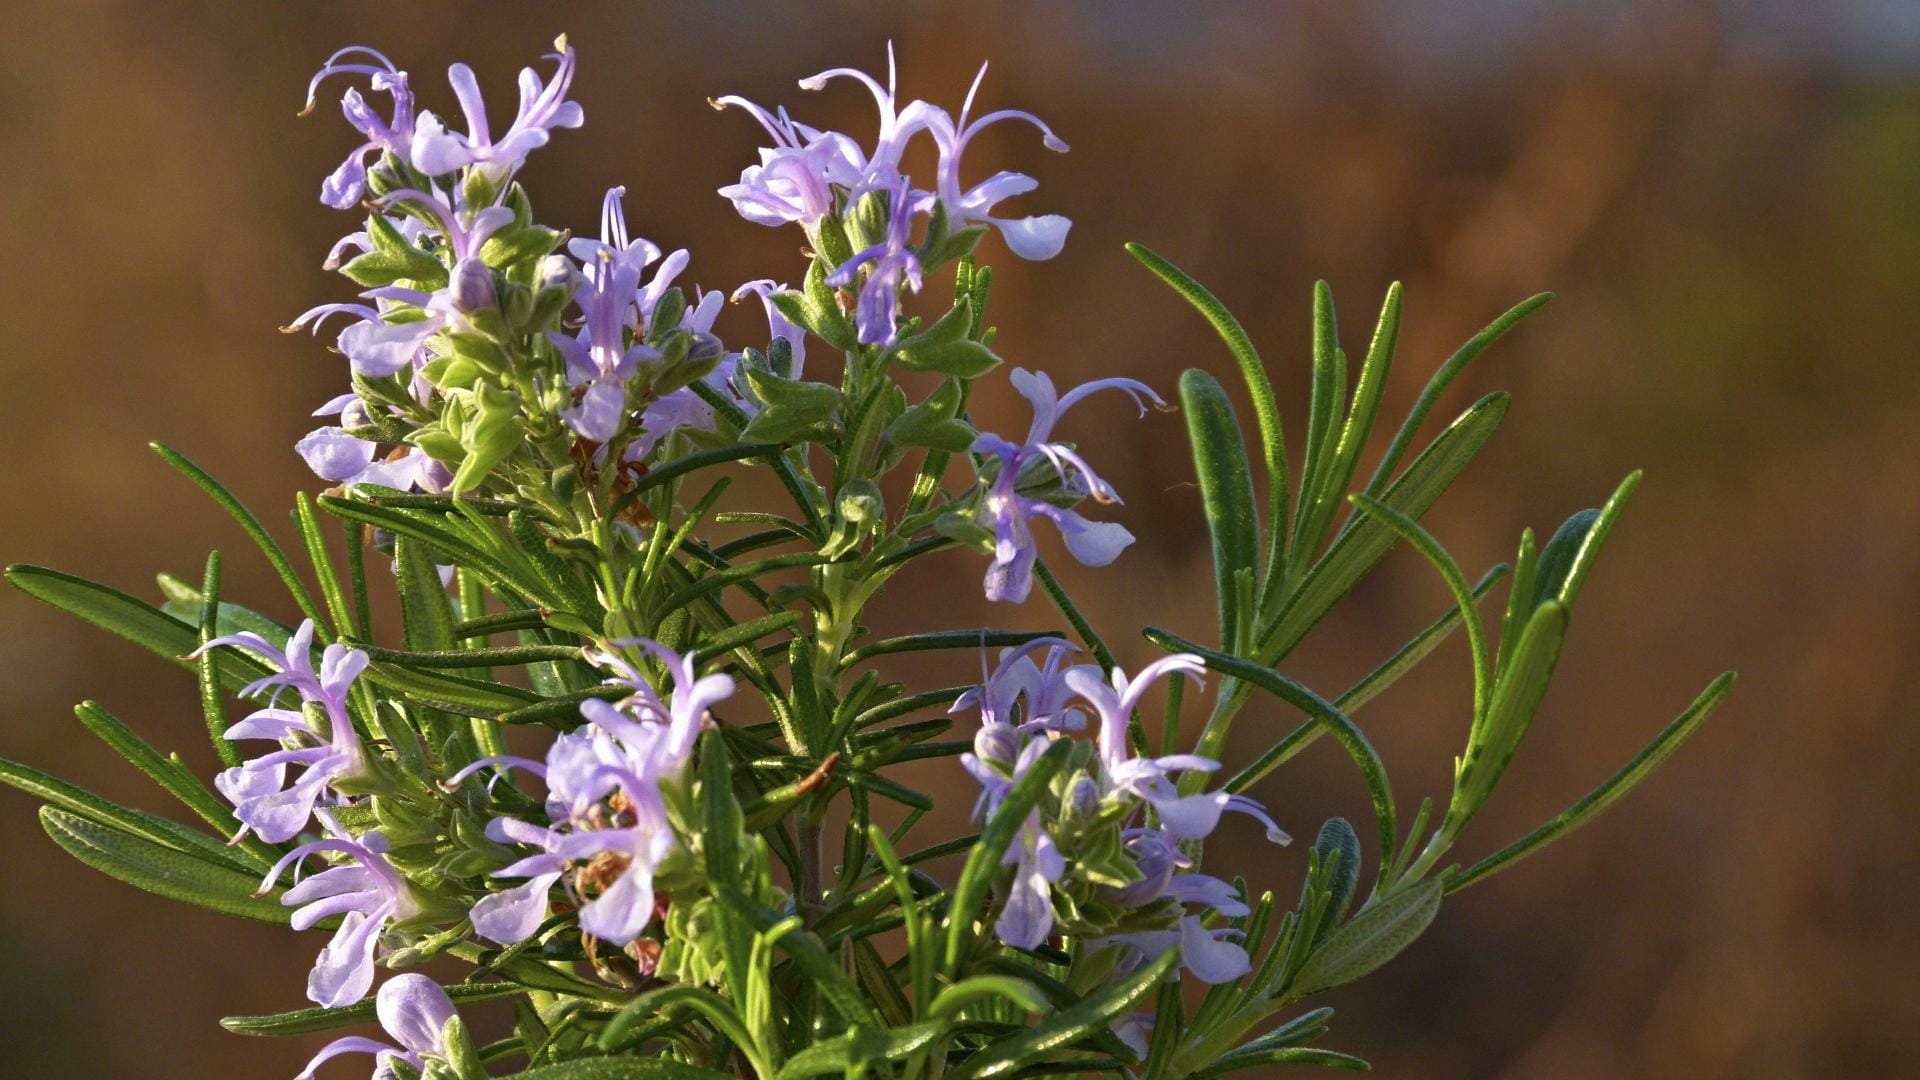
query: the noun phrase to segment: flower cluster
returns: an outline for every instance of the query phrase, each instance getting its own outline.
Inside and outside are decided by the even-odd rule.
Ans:
[[[727,675],[696,676],[692,659],[645,639],[627,642],[657,656],[673,679],[673,692],[664,702],[635,667],[614,653],[590,652],[589,659],[617,673],[608,683],[632,693],[615,703],[593,698],[580,707],[589,725],[555,739],[543,763],[507,757],[484,758],[456,774],[453,783],[489,765],[519,766],[541,776],[548,789],[546,811],[551,827],[511,817],[496,818],[486,830],[496,842],[535,847],[539,851],[494,872],[494,877],[527,879],[521,885],[485,896],[474,904],[471,924],[481,937],[508,946],[530,938],[548,914],[550,890],[566,876],[568,893],[578,906],[582,931],[622,947],[636,940],[653,919],[656,910],[655,873],[680,848],[663,789],[681,785],[709,708],[734,693],[734,681]]]
[[[1004,120],[1022,120],[1039,130],[1046,148],[1063,153],[1069,148],[1040,118],[1021,110],[1000,110],[969,119],[987,66],[981,66],[958,116],[920,99],[899,105],[894,57],[889,45],[887,84],[853,68],[833,68],[799,81],[803,90],[822,90],[831,79],[853,79],[869,90],[877,107],[880,125],[871,151],[844,134],[818,129],[793,121],[783,106],[772,112],[735,94],[715,99],[716,107],[740,107],[757,120],[774,145],[760,149],[760,163],[743,170],[739,182],[719,189],[745,219],[764,225],[801,224],[818,246],[822,224],[869,199],[883,225],[867,232],[870,244],[836,267],[830,281],[841,288],[859,284],[857,334],[861,343],[891,345],[898,339],[901,292],[920,292],[926,249],[946,234],[996,228],[1015,255],[1034,260],[1050,259],[1062,250],[1071,222],[1057,213],[1016,218],[995,217],[992,210],[1004,200],[1033,190],[1038,184],[1028,175],[1004,171],[967,188],[961,182],[962,159],[968,143],[983,129]],[[912,138],[925,133],[938,149],[937,182],[932,190],[915,189],[899,165]],[[915,218],[927,221],[929,240],[917,247],[910,242]]]
[[[1073,934],[1127,951],[1126,970],[1179,944],[1184,964],[1204,983],[1223,983],[1247,974],[1251,965],[1233,930],[1209,930],[1189,904],[1232,918],[1249,912],[1233,885],[1197,872],[1180,846],[1209,837],[1226,810],[1249,815],[1266,827],[1268,840],[1283,844],[1289,839],[1255,801],[1223,792],[1181,793],[1173,778],[1184,772],[1215,772],[1219,762],[1193,755],[1138,757],[1128,742],[1128,721],[1154,682],[1171,676],[1200,680],[1204,665],[1198,656],[1178,654],[1156,660],[1131,679],[1117,666],[1107,675],[1097,665],[1067,663],[1076,649],[1061,638],[1040,638],[1005,652],[982,684],[961,697],[953,708],[977,707],[981,724],[961,764],[983,788],[975,816],[991,814],[1054,741],[1068,738],[1094,717],[1094,740],[1076,759],[1056,798],[1034,808],[1005,859],[1015,868],[995,931],[1002,942],[1029,951],[1046,942],[1061,915],[1054,898],[1064,903]]]

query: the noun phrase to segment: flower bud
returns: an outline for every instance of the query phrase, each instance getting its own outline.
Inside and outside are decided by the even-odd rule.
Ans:
[[[1183,861],[1178,851],[1161,832],[1144,832],[1126,840],[1126,852],[1133,857],[1142,877],[1123,888],[1109,891],[1110,898],[1119,905],[1131,908],[1142,907],[1159,899],[1170,885],[1175,871]]]
[[[975,753],[981,760],[1011,769],[1018,755],[1018,740],[1016,732],[1011,725],[1002,723],[989,723],[982,726],[976,734],[974,741]]]
[[[1069,816],[1076,818],[1091,818],[1099,812],[1100,794],[1097,785],[1092,778],[1083,772],[1076,776],[1069,786],[1066,797],[1066,809]]]
[[[481,259],[471,256],[460,261],[454,268],[450,285],[450,293],[454,308],[464,315],[497,307],[497,298],[492,269]]]
[[[569,295],[576,288],[580,278],[580,274],[572,261],[564,255],[550,253],[541,260],[536,278],[536,288],[541,291],[552,289],[558,289]]]
[[[725,346],[717,336],[707,332],[696,331],[692,333],[687,354],[687,360],[698,363],[716,362],[725,355]]]

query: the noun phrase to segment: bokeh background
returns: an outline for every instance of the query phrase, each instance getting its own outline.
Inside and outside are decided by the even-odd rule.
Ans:
[[[1920,372],[1920,7],[1889,2],[1319,4],[866,6],[227,4],[15,0],[0,38],[0,559],[54,564],[150,596],[156,570],[195,575],[208,547],[227,551],[230,593],[291,612],[237,530],[145,449],[157,437],[205,463],[271,519],[312,481],[288,446],[343,378],[338,357],[274,327],[348,288],[317,265],[350,220],[316,203],[317,184],[353,141],[332,108],[295,120],[306,78],[335,46],[374,43],[410,70],[427,107],[452,107],[438,70],[465,58],[508,110],[513,72],[565,29],[579,48],[586,129],[562,134],[525,172],[544,220],[591,230],[601,189],[623,182],[635,231],[694,251],[693,279],[720,288],[798,262],[796,234],[743,223],[712,193],[750,159],[760,132],[704,99],[735,91],[865,135],[872,106],[849,85],[807,96],[791,80],[835,63],[879,67],[894,40],[907,93],[956,106],[977,63],[993,59],[982,103],[1036,109],[1075,147],[1056,157],[1012,124],[980,139],[975,167],[1020,167],[1042,181],[1027,205],[1077,222],[1059,259],[1023,265],[991,240],[1001,352],[1066,382],[1124,372],[1168,389],[1186,365],[1233,376],[1225,353],[1193,314],[1120,251],[1123,240],[1145,241],[1209,284],[1237,310],[1270,362],[1294,431],[1302,424],[1311,282],[1331,281],[1357,354],[1387,283],[1405,281],[1408,304],[1389,424],[1451,348],[1516,299],[1549,288],[1561,297],[1486,356],[1450,398],[1451,413],[1493,388],[1517,399],[1498,439],[1427,521],[1473,571],[1507,557],[1522,526],[1547,531],[1639,466],[1649,477],[1584,596],[1566,659],[1530,744],[1465,846],[1468,857],[1518,836],[1608,774],[1725,667],[1744,673],[1734,699],[1665,770],[1596,826],[1449,902],[1430,934],[1376,978],[1336,994],[1335,1045],[1400,1078],[1917,1076],[1916,739],[1910,687],[1920,650]],[[0,1073],[22,1077],[292,1075],[318,1040],[268,1044],[222,1033],[218,1016],[296,1008],[316,939],[168,903],[92,874],[44,839],[26,797],[0,793]],[[188,678],[12,591],[0,595],[0,752],[157,811],[161,798],[69,720],[74,701],[98,698],[160,744],[210,768]],[[1130,502],[1114,514],[1143,538],[1114,570],[1068,572],[1095,618],[1135,665],[1150,654],[1131,629],[1147,621],[1203,633],[1211,614],[1209,561],[1177,417],[1131,417],[1113,402],[1069,422]],[[1466,705],[1465,652],[1457,641],[1360,717],[1393,765],[1402,800],[1444,795]],[[1289,663],[1292,674],[1336,692],[1445,606],[1441,586],[1402,550]],[[968,555],[907,578],[875,627],[1045,622],[1045,608],[987,611]],[[1299,835],[1330,813],[1365,814],[1360,785],[1335,746],[1317,746],[1256,792]],[[1217,852],[1291,894],[1304,857],[1236,833]],[[1288,719],[1272,707],[1247,713],[1229,756],[1243,762]],[[1003,387],[976,400],[980,417],[1025,423]],[[963,799],[951,764],[916,779]]]

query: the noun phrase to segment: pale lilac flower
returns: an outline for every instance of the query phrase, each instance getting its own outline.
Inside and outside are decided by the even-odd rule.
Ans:
[[[354,370],[369,379],[387,376],[422,364],[427,340],[449,328],[466,326],[463,301],[474,299],[455,287],[491,271],[477,257],[489,236],[513,222],[513,212],[506,207],[492,207],[467,216],[457,212],[436,195],[408,189],[391,193],[382,200],[382,209],[411,206],[438,223],[439,231],[455,259],[449,285],[431,294],[398,286],[369,289],[360,296],[386,306],[382,308],[365,304],[335,303],[319,305],[301,314],[287,329],[294,330],[310,327],[316,334],[326,319],[337,314],[357,317],[337,336],[337,348],[348,357]]]
[[[1144,1059],[1149,1053],[1150,1041],[1156,1018],[1154,1014],[1137,1012],[1123,1015],[1110,1023],[1110,1030],[1140,1058]]]
[[[575,53],[562,39],[554,43],[559,52],[547,56],[558,64],[548,84],[531,68],[522,68],[519,77],[519,105],[512,126],[496,141],[492,136],[485,107],[475,75],[467,65],[458,62],[449,68],[448,76],[469,128],[465,134],[449,132],[438,115],[422,111],[416,123],[410,152],[414,166],[429,176],[437,176],[475,165],[495,187],[503,186],[531,151],[547,144],[554,129],[580,127],[584,118],[580,104],[565,99],[575,72]]]
[[[1051,887],[1065,876],[1066,861],[1051,837],[1042,827],[1037,812],[1032,813],[1003,861],[1015,865],[1015,870],[995,926],[996,935],[1001,942],[1013,948],[1032,950],[1042,944],[1051,932],[1055,914],[1051,898]],[[1034,746],[1044,746],[1040,740]]]
[[[1180,947],[1182,965],[1202,982],[1212,985],[1229,982],[1242,977],[1252,970],[1251,958],[1237,940],[1245,936],[1239,931],[1226,928],[1208,929],[1199,915],[1181,917],[1175,929],[1145,931],[1117,934],[1087,942],[1091,950],[1114,944],[1122,948],[1122,957],[1115,969],[1115,976],[1123,977],[1176,945]]]
[[[337,642],[326,647],[317,673],[312,666],[313,621],[301,623],[282,650],[250,630],[214,639],[191,654],[197,656],[215,647],[228,646],[250,652],[281,670],[243,687],[242,697],[292,688],[304,703],[318,707],[326,718],[325,730],[315,730],[305,711],[276,708],[272,702],[227,729],[225,739],[265,739],[280,742],[284,748],[221,772],[214,784],[235,806],[235,817],[242,823],[241,836],[251,829],[270,843],[281,843],[300,833],[323,800],[333,798],[333,782],[363,776],[366,766],[364,751],[345,705],[351,686],[368,662],[366,653]],[[289,785],[285,774],[289,766],[304,767],[304,772]]]
[[[1003,650],[992,674],[986,674],[983,650],[983,683],[962,694],[948,712],[975,706],[981,711],[983,726],[1012,724],[1016,704],[1024,699],[1026,709],[1018,729],[1023,733],[1041,730],[1076,732],[1086,727],[1086,711],[1072,707],[1073,692],[1064,679],[1066,663],[1079,649],[1059,637],[1043,637]],[[1045,649],[1045,658],[1036,665],[1033,654]]]
[[[321,202],[336,209],[351,209],[364,194],[367,172],[366,157],[375,152],[390,152],[405,160],[414,138],[414,107],[406,73],[399,70],[382,53],[358,45],[336,51],[311,80],[302,114],[312,111],[320,84],[332,75],[368,75],[373,90],[389,94],[392,100],[392,118],[383,121],[355,87],[347,89],[341,103],[348,123],[367,138],[365,142],[349,154],[339,167],[322,182]]]
[[[382,1026],[397,1045],[392,1045],[362,1036],[346,1036],[330,1042],[315,1055],[295,1080],[313,1080],[319,1065],[344,1053],[368,1053],[376,1059],[372,1080],[392,1080],[396,1075],[392,1063],[403,1062],[417,1071],[426,1069],[425,1057],[445,1058],[447,1051],[443,1038],[447,1025],[456,1015],[451,1001],[442,987],[424,975],[404,972],[387,981],[376,994],[376,1013]]]
[[[856,143],[844,134],[822,131],[791,121],[783,107],[775,115],[735,94],[713,100],[714,107],[738,106],[748,111],[765,129],[776,145],[759,149],[760,163],[742,170],[739,182],[718,189],[744,219],[773,227],[796,222],[811,230],[821,219],[835,210],[835,191],[848,189],[860,183],[864,158]]]
[[[1046,260],[1060,253],[1072,222],[1057,213],[1014,219],[991,216],[991,209],[1002,200],[1033,190],[1038,182],[1024,174],[1004,170],[964,191],[960,177],[962,156],[970,140],[984,128],[1004,120],[1024,120],[1040,130],[1045,147],[1056,152],[1066,152],[1069,147],[1033,114],[1018,110],[998,110],[969,123],[973,102],[988,67],[984,63],[971,86],[957,122],[942,110],[932,116],[931,131],[939,149],[938,198],[946,212],[950,228],[956,231],[980,223],[998,228],[1011,251],[1029,260]]]
[[[360,1001],[371,987],[380,937],[387,924],[419,915],[421,907],[410,886],[387,859],[388,842],[383,834],[370,831],[355,840],[328,812],[318,812],[333,837],[300,845],[281,858],[265,877],[259,891],[265,894],[288,868],[316,853],[332,852],[347,856],[347,861],[339,862],[298,882],[281,896],[281,904],[296,908],[290,921],[295,930],[306,930],[326,917],[343,916],[334,937],[319,955],[308,981],[308,997],[324,1007],[340,1007]]]
[[[1213,772],[1220,763],[1191,753],[1152,758],[1135,758],[1127,742],[1127,721],[1153,682],[1165,676],[1180,675],[1199,681],[1205,669],[1203,659],[1193,654],[1174,654],[1153,662],[1131,679],[1117,666],[1106,679],[1097,667],[1081,666],[1070,669],[1063,676],[1066,683],[1092,707],[1099,721],[1097,740],[1102,779],[1109,793],[1138,799],[1152,807],[1166,833],[1180,840],[1197,840],[1211,834],[1224,811],[1238,812],[1254,818],[1266,827],[1268,838],[1276,843],[1288,843],[1288,838],[1258,804],[1246,797],[1218,791],[1181,796],[1172,776],[1186,771]]]
[[[611,188],[603,201],[601,238],[598,242],[582,238],[571,241],[568,250],[583,261],[582,286],[573,293],[585,321],[576,337],[549,330],[548,337],[566,361],[568,382],[576,392],[576,404],[561,411],[561,417],[580,437],[603,444],[617,435],[626,417],[626,385],[642,364],[660,360],[661,354],[643,341],[644,330],[658,304],[690,259],[685,248],[667,255],[643,288],[642,279],[645,268],[661,258],[659,248],[647,240],[629,237],[620,199],[624,188]],[[640,330],[629,346],[628,329]]]
[[[990,454],[1000,459],[999,471],[985,497],[985,511],[995,531],[995,555],[984,580],[987,599],[1023,602],[1030,593],[1036,551],[1029,521],[1038,516],[1053,522],[1060,531],[1070,553],[1085,566],[1104,566],[1113,561],[1134,540],[1130,532],[1116,523],[1091,522],[1075,512],[1021,493],[1018,486],[1023,468],[1033,461],[1047,459],[1069,490],[1083,491],[1101,502],[1120,502],[1118,495],[1072,448],[1050,440],[1054,426],[1068,409],[1091,394],[1104,389],[1120,390],[1134,399],[1144,414],[1148,401],[1164,407],[1164,401],[1142,382],[1124,377],[1090,381],[1060,397],[1046,373],[1014,369],[1011,383],[1034,407],[1034,419],[1023,444],[1015,444],[987,432],[976,437],[971,449],[978,454]]]
[[[773,114],[741,97],[731,95],[714,100],[715,107],[736,106],[746,109],[765,129],[775,145],[760,150],[761,163],[743,171],[739,183],[719,189],[743,217],[760,224],[775,225],[797,222],[810,229],[835,208],[836,191],[852,199],[868,191],[900,185],[899,161],[913,135],[930,127],[941,113],[938,109],[918,99],[901,108],[897,103],[894,52],[888,44],[888,80],[884,88],[874,77],[852,68],[834,68],[800,80],[802,89],[820,90],[833,78],[852,78],[863,84],[874,98],[879,114],[879,127],[872,152],[864,152],[853,138],[834,132],[826,132],[792,121],[783,107]]]
[[[350,436],[343,427],[325,426],[309,433],[295,444],[296,451],[320,479],[343,485],[372,484],[407,491],[417,488],[430,493],[444,491],[451,480],[450,471],[417,448],[408,448],[402,456],[376,459],[377,444]]]
[[[499,842],[531,845],[540,851],[494,873],[496,877],[527,878],[523,884],[481,899],[470,914],[477,934],[505,945],[530,937],[548,913],[548,893],[574,866],[611,854],[621,866],[617,878],[580,907],[580,923],[586,933],[623,946],[644,931],[654,915],[653,873],[678,847],[659,786],[682,782],[710,708],[733,693],[735,683],[729,675],[697,676],[692,658],[642,638],[622,643],[636,645],[660,658],[673,680],[673,692],[664,700],[636,668],[614,653],[588,650],[587,659],[614,670],[607,682],[633,691],[621,701],[589,700],[580,707],[590,726],[555,740],[540,771],[549,789],[547,808],[553,828],[504,817],[489,824],[487,834]],[[495,759],[485,764],[531,765],[512,759]]]
[[[858,340],[864,344],[891,345],[897,340],[901,291],[905,289],[917,293],[922,287],[922,266],[909,241],[912,217],[927,210],[932,198],[910,190],[903,178],[888,191],[889,215],[886,238],[856,254],[826,278],[829,284],[842,288],[853,286],[861,267],[871,265],[858,294],[855,317]]]
[[[773,296],[777,293],[788,291],[788,287],[771,279],[760,279],[744,283],[735,290],[730,301],[737,303],[745,296],[750,294],[758,296],[764,307],[769,327],[770,341],[785,341],[790,346],[792,361],[787,377],[797,380],[803,377],[805,359],[805,331],[785,318],[773,301]]]
[[[863,84],[874,98],[879,114],[879,126],[873,151],[860,162],[861,179],[849,186],[854,194],[882,186],[891,186],[900,179],[898,167],[906,146],[914,134],[929,127],[942,112],[924,101],[915,100],[902,108],[896,102],[897,75],[893,45],[888,43],[888,80],[884,88],[868,73],[850,68],[832,68],[799,81],[803,89],[814,91],[822,89],[832,78],[851,78]]]

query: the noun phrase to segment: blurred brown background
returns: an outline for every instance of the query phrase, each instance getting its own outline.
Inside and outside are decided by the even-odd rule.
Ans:
[[[1447,351],[1514,300],[1546,288],[1561,298],[1492,351],[1451,395],[1445,417],[1497,387],[1517,397],[1504,431],[1428,522],[1475,573],[1645,466],[1649,478],[1585,595],[1569,651],[1532,742],[1464,846],[1469,859],[1521,834],[1612,771],[1724,667],[1744,673],[1734,699],[1665,770],[1606,819],[1533,861],[1451,900],[1429,936],[1374,980],[1340,993],[1331,1046],[1364,1054],[1389,1077],[1799,1077],[1908,1075],[1920,1016],[1911,694],[1920,585],[1920,385],[1911,344],[1920,336],[1920,8],[1895,2],[1561,5],[1504,0],[1448,5],[1059,5],[750,10],[730,5],[193,5],[29,0],[11,5],[0,45],[0,366],[0,559],[55,564],[149,596],[155,570],[195,574],[209,546],[228,553],[230,593],[291,611],[237,530],[144,448],[157,437],[202,460],[274,523],[295,489],[317,487],[288,447],[343,379],[339,359],[274,327],[348,287],[317,264],[351,220],[316,203],[318,182],[353,142],[331,105],[295,120],[306,78],[335,46],[372,43],[410,70],[426,107],[452,109],[440,70],[465,58],[506,111],[514,72],[564,29],[579,47],[586,129],[562,133],[525,174],[544,220],[590,231],[603,187],[624,182],[635,231],[694,251],[693,279],[713,287],[798,268],[797,234],[743,223],[712,193],[750,160],[760,132],[741,114],[713,115],[704,99],[733,91],[866,136],[871,106],[850,85],[807,96],[791,80],[835,63],[879,69],[888,37],[898,43],[905,93],[956,106],[977,62],[993,59],[982,103],[1034,108],[1075,147],[1062,158],[1012,124],[981,138],[973,168],[1020,167],[1042,181],[1025,206],[1076,220],[1065,255],[1024,265],[991,240],[1001,352],[1065,381],[1126,372],[1170,391],[1181,367],[1232,368],[1205,326],[1119,249],[1139,239],[1183,265],[1233,305],[1270,361],[1298,442],[1313,279],[1331,280],[1356,354],[1388,281],[1404,280],[1409,298],[1389,425]],[[220,1015],[296,1008],[317,938],[177,906],[92,874],[43,838],[26,797],[0,790],[0,1072],[18,1076],[291,1076],[316,1042],[256,1042],[221,1032]],[[207,765],[189,679],[11,590],[0,595],[0,751],[153,810],[162,799],[67,718],[73,702],[96,697],[159,743]],[[1132,665],[1150,655],[1131,628],[1149,620],[1205,634],[1211,573],[1177,417],[1132,418],[1111,401],[1067,421],[1130,503],[1114,514],[1143,537],[1114,570],[1069,575]],[[1458,642],[1360,717],[1388,757],[1405,804],[1445,792],[1466,706],[1465,652]],[[1430,571],[1401,550],[1289,666],[1330,694],[1375,663],[1446,603]],[[1036,624],[1047,610],[986,610],[970,556],[954,554],[904,580],[877,625]],[[1321,744],[1256,792],[1296,835],[1331,813],[1365,814],[1360,785],[1335,746]],[[1303,856],[1248,844],[1248,874],[1292,892]],[[1245,762],[1287,718],[1267,707],[1243,719],[1230,757]],[[1005,388],[980,399],[981,418],[1025,425]],[[958,768],[921,777],[958,789]]]

